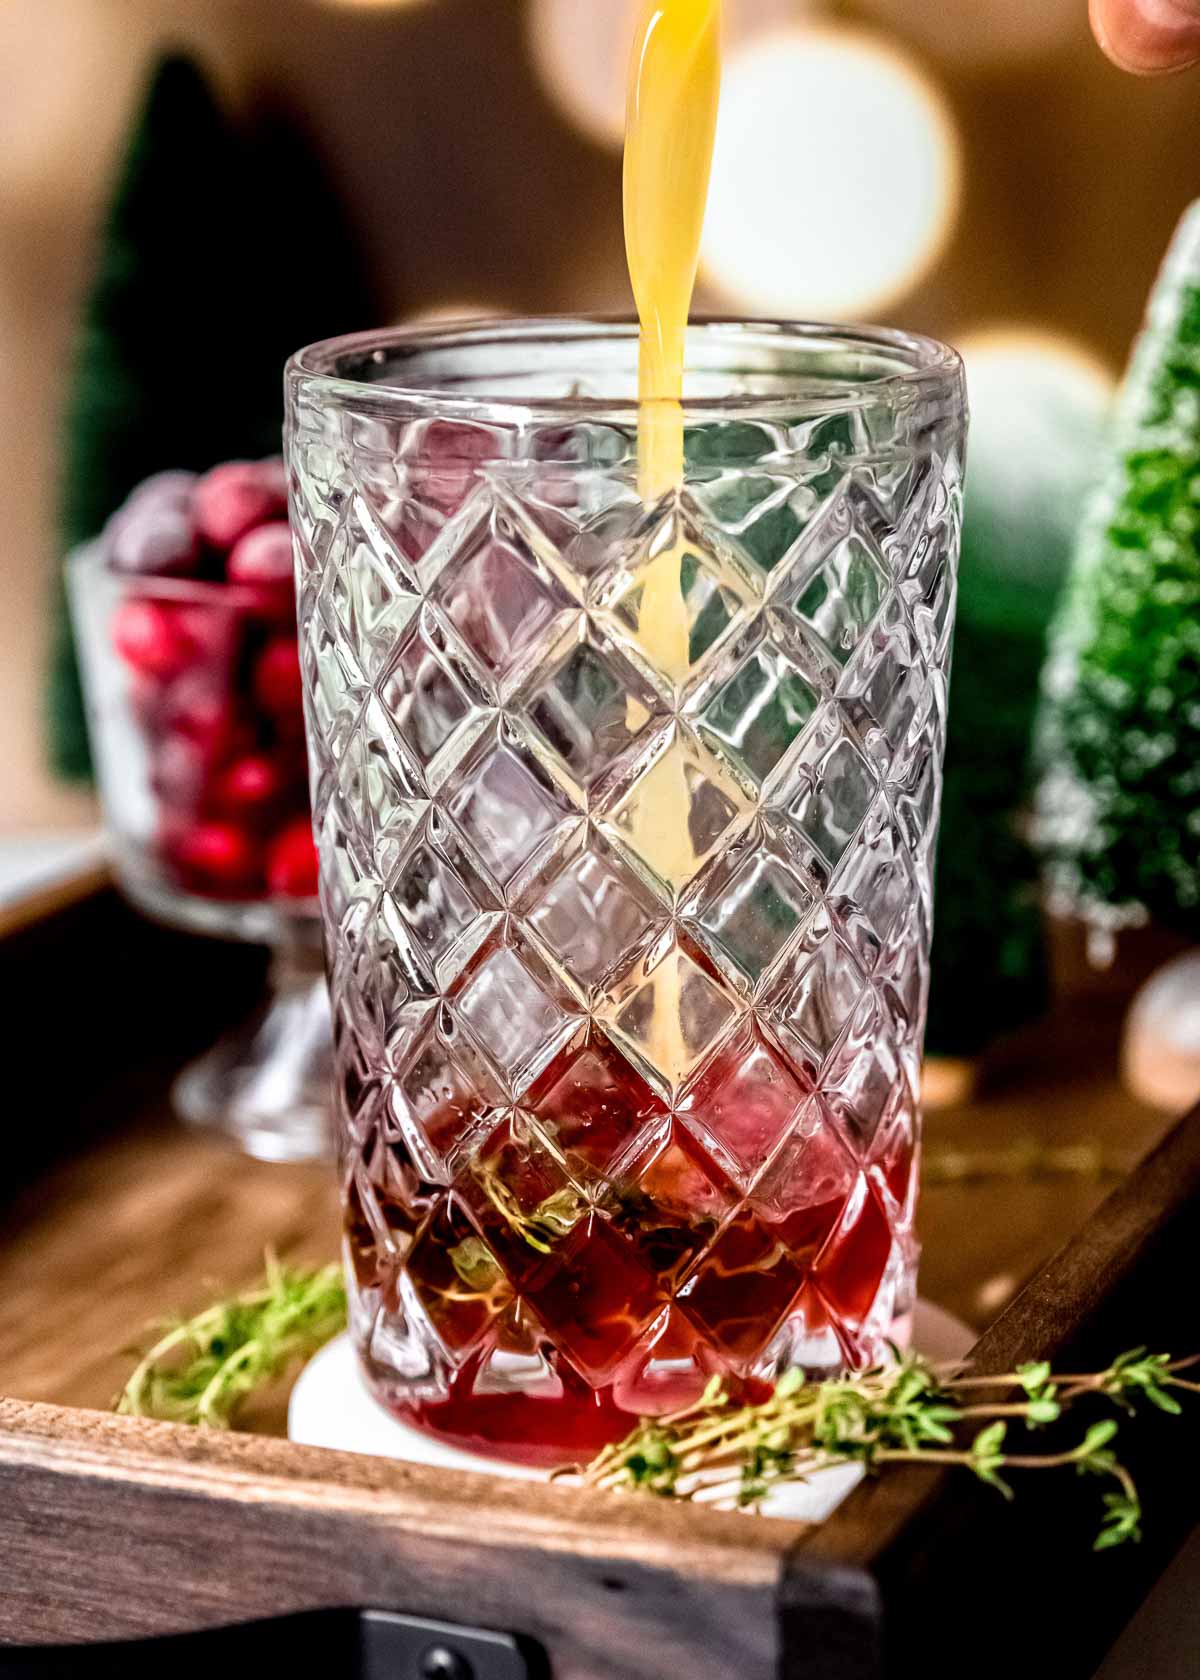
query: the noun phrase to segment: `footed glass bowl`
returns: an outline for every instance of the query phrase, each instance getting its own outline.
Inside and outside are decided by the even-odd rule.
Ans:
[[[267,944],[274,950],[269,997],[260,1013],[182,1074],[173,1097],[184,1120],[225,1130],[252,1154],[269,1159],[301,1159],[325,1154],[329,1135],[330,1028],[322,963],[292,587],[243,585],[209,579],[124,573],[113,568],[106,538],[75,553],[68,565],[69,588],[84,678],[91,733],[116,874],[126,895],[148,916],[204,934]]]

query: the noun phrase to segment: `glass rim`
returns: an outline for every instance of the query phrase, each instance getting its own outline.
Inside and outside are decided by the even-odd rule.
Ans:
[[[435,414],[508,416],[526,421],[599,418],[635,423],[640,407],[635,396],[586,395],[526,396],[464,388],[456,379],[365,379],[339,370],[345,358],[384,360],[389,353],[451,352],[471,347],[540,345],[569,350],[571,343],[635,342],[639,328],[634,314],[582,314],[482,317],[364,331],[321,339],[296,351],[285,366],[288,384],[311,386],[345,404]],[[860,379],[799,371],[787,390],[766,392],[747,390],[707,396],[685,395],[681,406],[686,418],[757,419],[847,412],[882,404],[910,407],[917,402],[956,393],[965,401],[963,363],[956,349],[932,337],[886,326],[700,314],[689,321],[689,341],[700,335],[717,341],[833,354],[859,351],[889,358],[894,365]],[[786,368],[766,370],[786,377]]]

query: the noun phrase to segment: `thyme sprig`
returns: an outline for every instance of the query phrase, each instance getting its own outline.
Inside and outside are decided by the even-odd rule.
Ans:
[[[569,1234],[584,1212],[584,1202],[578,1190],[569,1184],[547,1197],[530,1213],[524,1209],[512,1189],[488,1163],[478,1168],[478,1177],[487,1198],[501,1218],[518,1237],[537,1252],[547,1256],[553,1252],[553,1243]]]
[[[894,1362],[838,1379],[810,1382],[799,1369],[784,1373],[767,1399],[751,1405],[737,1404],[716,1377],[695,1404],[664,1417],[643,1420],[623,1440],[604,1449],[585,1467],[561,1471],[590,1487],[757,1508],[778,1484],[807,1480],[819,1470],[856,1462],[871,1474],[898,1462],[959,1467],[1010,1499],[1012,1472],[1061,1469],[1106,1480],[1097,1550],[1139,1539],[1142,1512],[1136,1484],[1112,1448],[1120,1423],[1110,1415],[1091,1421],[1075,1444],[1055,1450],[1013,1450],[1010,1431],[1019,1426],[1027,1437],[1058,1421],[1081,1401],[1106,1404],[1131,1415],[1144,1405],[1178,1416],[1181,1395],[1200,1394],[1200,1382],[1188,1374],[1200,1366],[1200,1355],[1182,1359],[1136,1347],[1099,1372],[1055,1376],[1048,1362],[1030,1362],[1005,1375],[987,1376],[893,1351]],[[346,1326],[347,1300],[341,1269],[336,1263],[315,1270],[285,1267],[268,1254],[264,1284],[166,1326],[137,1365],[114,1405],[121,1413],[218,1428],[232,1426],[243,1403],[309,1357]],[[497,1280],[468,1240],[451,1253],[455,1269],[473,1300],[497,1286]]]
[[[260,1287],[218,1302],[190,1318],[169,1323],[141,1359],[114,1404],[119,1413],[218,1428],[230,1428],[243,1401],[316,1352],[345,1326],[347,1305],[341,1265],[331,1264],[317,1270],[284,1267],[268,1253],[265,1280]]]
[[[1003,1472],[1061,1469],[1104,1478],[1115,1484],[1104,1496],[1097,1550],[1140,1538],[1141,1507],[1135,1483],[1112,1449],[1119,1423],[1111,1416],[1092,1421],[1076,1444],[1055,1451],[1012,1450],[1008,1433],[1017,1424],[1030,1434],[1056,1421],[1088,1396],[1132,1412],[1141,1401],[1173,1415],[1180,1411],[1178,1392],[1200,1392],[1200,1384],[1183,1377],[1200,1359],[1177,1360],[1139,1348],[1124,1354],[1101,1372],[1054,1377],[1047,1362],[1029,1363],[1001,1376],[977,1376],[957,1366],[936,1366],[914,1354],[842,1379],[813,1382],[796,1369],[782,1375],[768,1399],[753,1405],[734,1404],[720,1379],[715,1377],[695,1404],[663,1418],[643,1420],[624,1440],[605,1449],[581,1471],[572,1472],[585,1486],[757,1508],[780,1483],[803,1481],[833,1464],[859,1463],[870,1473],[899,1462],[960,1467],[1010,1499],[1013,1489]]]

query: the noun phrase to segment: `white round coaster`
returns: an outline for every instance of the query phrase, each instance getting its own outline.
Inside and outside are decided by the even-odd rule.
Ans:
[[[436,1467],[483,1472],[516,1479],[546,1480],[545,1472],[468,1452],[443,1443],[397,1420],[374,1400],[365,1383],[348,1335],[342,1334],[320,1351],[300,1373],[289,1400],[288,1437],[298,1443],[382,1456]],[[861,1479],[861,1467],[850,1464],[819,1471],[809,1481],[775,1488],[763,1508],[764,1515],[817,1522],[825,1520]],[[919,1301],[913,1317],[913,1343],[924,1355],[939,1362],[962,1359],[976,1340],[973,1332],[957,1318],[928,1302]]]

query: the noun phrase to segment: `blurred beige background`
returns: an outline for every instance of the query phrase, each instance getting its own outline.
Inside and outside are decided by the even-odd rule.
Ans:
[[[625,307],[618,151],[589,138],[546,90],[545,59],[530,44],[577,43],[581,86],[598,89],[620,74],[605,45],[629,0],[539,0],[536,16],[517,0],[0,0],[0,483],[6,508],[0,556],[0,829],[88,820],[87,796],[54,786],[44,768],[40,740],[40,697],[51,581],[57,424],[76,312],[119,145],[149,57],[165,44],[194,45],[236,100],[265,83],[281,86],[308,115],[380,275],[393,318],[442,307],[541,310]],[[934,268],[881,312],[889,319],[952,338],[996,325],[1061,333],[1103,363],[1120,365],[1166,237],[1183,206],[1200,191],[1200,78],[1139,83],[1108,67],[1089,38],[1083,0],[879,0],[829,7],[810,0],[746,0],[763,28],[806,18],[864,24],[889,36],[938,87],[961,137],[962,199],[950,238]],[[777,159],[780,190],[804,194],[804,159]]]

